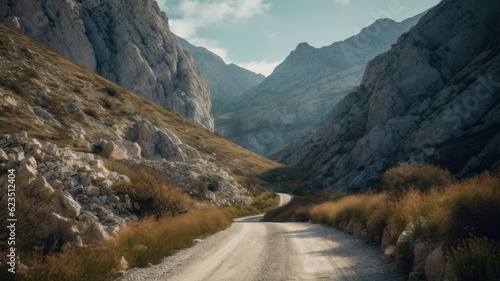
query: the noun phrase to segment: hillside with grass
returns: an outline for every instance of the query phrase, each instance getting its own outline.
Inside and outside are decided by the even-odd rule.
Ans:
[[[148,121],[158,128],[171,131],[184,143],[197,150],[213,164],[225,170],[238,181],[244,183],[244,172],[250,172],[258,175],[257,186],[270,187],[274,185],[293,186],[298,183],[280,174],[281,169],[286,174],[286,166],[274,162],[249,151],[170,111],[128,91],[114,84],[73,62],[61,56],[10,27],[0,24],[0,61],[2,68],[0,75],[0,130],[2,134],[26,131],[31,136],[43,141],[49,141],[62,147],[68,146],[78,151],[93,151],[95,142],[101,139],[110,140],[121,140],[134,123],[130,118],[134,116]]]

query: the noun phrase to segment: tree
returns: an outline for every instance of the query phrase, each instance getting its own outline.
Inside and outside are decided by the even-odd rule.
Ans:
[[[257,178],[256,174],[252,172],[249,172],[245,174],[245,187],[247,190],[247,194],[250,195],[251,191],[257,180]]]

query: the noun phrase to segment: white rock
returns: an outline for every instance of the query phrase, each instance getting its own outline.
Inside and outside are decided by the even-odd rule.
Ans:
[[[0,148],[0,162],[5,162],[9,160],[8,156],[7,155],[4,151],[4,150]]]
[[[79,215],[81,211],[81,207],[73,198],[68,192],[64,191],[62,191],[60,197],[60,201],[63,208],[62,213],[64,216],[69,218],[76,219]]]

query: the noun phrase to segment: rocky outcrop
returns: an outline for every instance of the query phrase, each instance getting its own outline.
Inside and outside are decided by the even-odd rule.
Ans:
[[[228,106],[232,103],[245,92],[251,88],[257,85],[265,79],[264,75],[255,73],[246,69],[240,67],[234,64],[226,64],[223,59],[205,48],[194,46],[184,39],[178,38],[183,48],[188,51],[192,56],[195,64],[201,73],[211,92],[212,96],[212,112],[215,117],[228,113]]]
[[[93,154],[89,153],[75,152],[68,148],[58,148],[55,144],[47,143],[43,144],[35,139],[30,139],[26,133],[0,136],[0,150],[9,157],[0,157],[0,174],[7,169],[15,169],[17,178],[26,183],[26,190],[39,189],[35,193],[44,192],[56,197],[55,213],[52,213],[55,230],[65,229],[60,234],[65,236],[59,238],[75,246],[107,240],[116,235],[121,227],[128,221],[138,219],[131,211],[130,199],[126,196],[117,196],[113,194],[110,188],[113,183],[130,180],[125,176],[108,171],[103,165],[101,160],[95,160]]]
[[[19,1],[1,1],[0,6],[0,20],[16,27],[24,33],[68,58],[111,81],[137,94],[171,110],[211,130],[214,128],[213,119],[211,112],[211,97],[210,92],[200,73],[196,68],[189,53],[183,50],[177,38],[169,29],[167,16],[161,12],[157,3],[153,0],[137,1],[133,0],[117,1],[110,0],[84,1],[51,1],[23,0]],[[54,121],[50,114],[41,110],[36,114],[45,120]]]
[[[227,114],[216,118],[216,131],[230,140],[258,154],[265,155],[282,148],[287,144],[303,136],[316,125],[318,121],[354,87],[360,83],[367,62],[377,55],[390,49],[391,44],[395,43],[400,35],[415,25],[422,15],[419,15],[399,23],[388,19],[381,19],[364,29],[358,34],[345,40],[320,48],[315,48],[305,43],[301,43],[262,83],[243,94],[226,110]]]
[[[169,130],[165,129],[160,130],[148,121],[135,117],[131,118],[137,122],[132,127],[128,133],[128,137],[129,141],[120,142],[102,141],[97,142],[94,146],[101,154],[105,153],[109,154],[107,147],[114,147],[113,154],[118,150],[125,155],[132,155],[126,150],[120,150],[124,143],[133,143],[132,148],[136,145],[140,146],[140,150],[142,157],[120,157],[125,162],[131,164],[149,167],[164,172],[171,180],[190,194],[215,203],[219,205],[236,205],[249,204],[252,198],[246,194],[246,190],[239,184],[225,171],[210,162],[210,158],[206,156],[202,156],[199,151],[188,145],[181,142],[178,136]],[[207,188],[209,184],[212,188]]]
[[[333,190],[348,190],[366,188],[377,183],[377,176],[398,162],[434,163],[444,166],[460,176],[464,176],[496,167],[500,158],[500,104],[499,85],[500,77],[499,20],[497,13],[500,9],[500,1],[469,2],[464,0],[456,1],[443,1],[424,16],[415,27],[401,37],[390,51],[375,58],[367,66],[360,86],[354,89],[321,120],[316,128],[307,135],[271,157],[284,163],[310,171],[315,177],[309,188],[327,188]]]

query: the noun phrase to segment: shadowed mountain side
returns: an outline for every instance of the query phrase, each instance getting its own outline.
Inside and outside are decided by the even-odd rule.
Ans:
[[[500,10],[500,1],[469,2],[464,0],[456,1],[443,1],[426,14],[415,27],[401,37],[390,51],[377,57],[368,63],[360,86],[353,90],[325,116],[309,134],[273,155],[272,159],[312,172],[317,176],[309,188],[327,188],[333,190],[348,190],[364,188],[377,183],[377,176],[400,161],[434,163],[444,166],[460,176],[483,171],[498,166],[500,157],[500,47],[500,19],[497,15]]]

